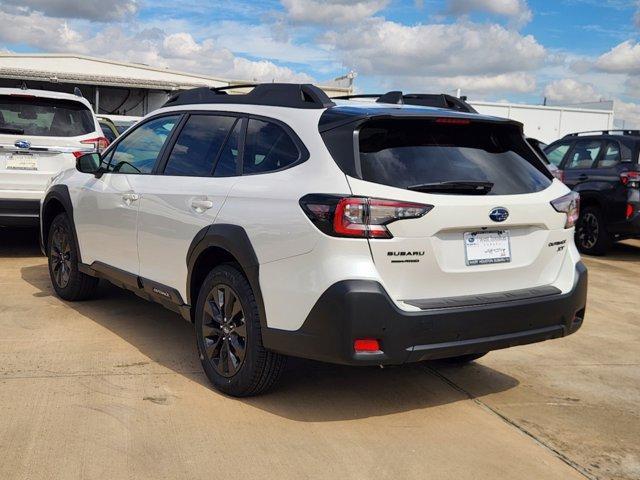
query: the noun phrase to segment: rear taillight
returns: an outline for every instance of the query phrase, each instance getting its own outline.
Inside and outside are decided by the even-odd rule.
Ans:
[[[632,204],[628,203],[626,207],[625,213],[625,217],[626,219],[630,219],[633,216],[634,212],[634,207]]]
[[[570,192],[570,193],[550,202],[553,208],[558,212],[566,214],[565,228],[569,228],[574,227],[578,219],[579,215],[580,197],[578,193],[574,192]]]
[[[80,151],[73,152],[74,156],[77,158],[87,153],[92,153],[92,151],[96,152],[101,153],[107,148],[109,144],[109,140],[104,137],[98,137],[90,139],[83,140],[79,143],[92,146],[92,150],[91,149]]]
[[[300,204],[303,210],[312,222],[323,232],[328,235],[340,237],[389,239],[393,237],[385,225],[399,220],[419,218],[429,212],[434,206],[408,202],[362,197],[316,194],[310,194],[300,199]]]
[[[630,188],[640,188],[640,171],[628,171],[620,173],[620,180],[622,184]]]

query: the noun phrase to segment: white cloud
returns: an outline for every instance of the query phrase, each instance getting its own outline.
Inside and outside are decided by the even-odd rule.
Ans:
[[[40,12],[50,17],[86,19],[101,22],[107,22],[121,20],[125,19],[136,14],[140,7],[139,0],[27,0],[3,0],[3,6],[13,6],[18,8],[23,11],[31,12],[35,11]]]
[[[599,70],[611,73],[622,73],[635,74],[640,73],[640,43],[637,43],[632,40],[628,40],[619,44],[604,54],[597,58],[594,65]]]
[[[328,24],[353,23],[371,17],[387,6],[390,0],[359,0],[355,1],[347,0],[280,0],[283,6],[289,19],[297,23]]]
[[[43,50],[56,52],[73,51],[80,53],[84,53],[88,50],[83,43],[81,34],[68,26],[67,22],[57,19],[53,19],[38,12],[30,12],[24,15],[18,15],[0,11],[0,40],[14,44],[26,44]]]
[[[565,103],[569,104],[573,103],[590,102],[597,101],[601,98],[592,84],[580,82],[569,78],[553,81],[545,87],[544,96],[550,101],[558,103]]]
[[[532,70],[540,66],[546,55],[545,49],[530,35],[524,36],[497,25],[484,25],[468,23],[444,24],[435,24],[408,26],[393,22],[375,19],[344,31],[327,33],[324,38],[343,56],[343,63],[363,74],[388,75],[396,77],[421,75],[428,76],[442,75],[447,77],[466,76],[493,76],[508,73]]]
[[[532,13],[525,0],[447,0],[446,13],[452,15],[460,16],[461,15],[467,15],[476,12],[484,12],[505,17],[510,19],[518,25],[523,25],[531,21],[532,17]]]
[[[635,129],[640,129],[640,103],[627,102],[617,99],[614,102],[614,111],[615,123],[618,128]]]

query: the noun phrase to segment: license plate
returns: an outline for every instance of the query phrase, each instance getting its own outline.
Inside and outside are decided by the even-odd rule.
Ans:
[[[37,170],[37,159],[32,155],[24,154],[14,155],[9,156],[6,160],[6,169],[23,170]]]
[[[499,263],[506,263],[511,261],[510,243],[508,230],[498,230],[494,231],[486,231],[464,232],[464,240],[466,259],[466,264],[470,266]]]

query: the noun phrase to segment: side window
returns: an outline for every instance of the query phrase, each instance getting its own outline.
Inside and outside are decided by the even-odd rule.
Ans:
[[[283,168],[296,162],[300,156],[300,152],[287,132],[277,124],[254,119],[250,119],[248,123],[243,162],[243,174],[260,173],[265,173]]]
[[[604,153],[597,166],[599,168],[605,168],[612,167],[618,164],[621,160],[621,155],[620,146],[617,142],[609,141],[606,145]]]
[[[216,157],[235,121],[236,117],[207,115],[191,115],[179,134],[168,160],[164,171],[165,175],[198,177],[211,175]]]
[[[240,140],[242,120],[238,119],[235,124],[224,145],[220,154],[214,170],[214,177],[226,177],[238,175],[238,160]]]
[[[115,173],[140,174],[151,173],[154,167],[157,158],[164,144],[178,120],[179,115],[163,117],[150,121],[136,128],[129,134],[116,146],[107,166],[107,171]]]
[[[592,168],[602,148],[602,142],[598,140],[585,140],[577,140],[564,169],[587,169]]]
[[[559,166],[567,152],[572,142],[566,142],[553,145],[546,148],[544,152],[548,159],[550,163],[556,166]]]

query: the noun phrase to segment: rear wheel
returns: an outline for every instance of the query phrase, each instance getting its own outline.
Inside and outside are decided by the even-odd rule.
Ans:
[[[229,395],[240,397],[256,395],[264,392],[273,386],[283,370],[286,357],[267,350],[263,347],[258,306],[250,285],[242,273],[234,265],[223,265],[213,269],[206,278],[200,290],[196,308],[196,324],[197,344],[202,365],[207,376],[215,388]]]
[[[591,255],[604,255],[610,247],[611,241],[605,225],[604,218],[601,209],[597,207],[587,207],[582,210],[576,228],[576,233],[575,238],[578,249],[583,253]]]
[[[98,283],[98,279],[80,272],[78,268],[78,254],[71,229],[70,223],[66,214],[62,213],[54,218],[50,228],[47,247],[49,271],[52,284],[57,295],[65,300],[72,301],[82,300],[90,297],[94,292]]]

